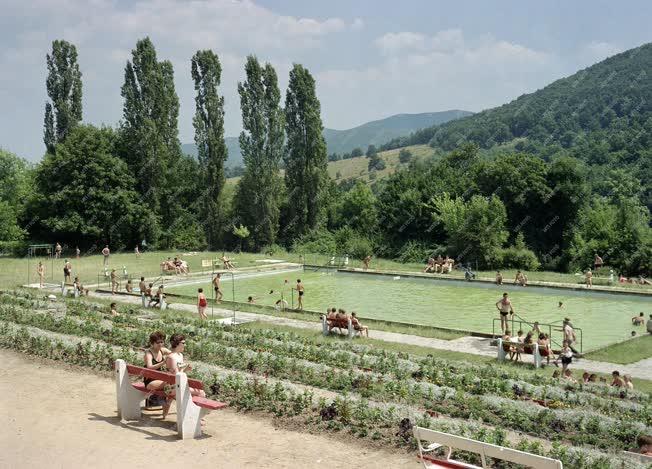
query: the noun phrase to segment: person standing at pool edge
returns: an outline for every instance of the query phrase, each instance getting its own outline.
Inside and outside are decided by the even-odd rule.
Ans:
[[[198,291],[198,304],[197,302],[198,312],[201,320],[202,319],[207,319],[207,315],[205,313],[205,309],[207,305],[207,300],[202,288],[199,288]]]
[[[221,277],[221,273],[217,273],[215,278],[214,278],[212,282],[215,293],[215,299],[217,303],[220,303],[223,296],[223,295],[220,288]]]
[[[594,270],[597,270],[603,266],[603,259],[596,253],[594,253]]]
[[[108,245],[104,245],[106,246],[102,249],[103,261],[103,265],[106,266],[108,265],[109,258],[110,254],[110,250]]]
[[[296,287],[295,287],[298,293],[298,309],[301,310],[303,309],[303,303],[304,287],[300,279],[297,279],[297,283]]]
[[[501,331],[505,332],[508,328],[508,322],[507,318],[508,314],[513,315],[514,312],[511,301],[508,297],[508,293],[505,292],[500,300],[496,304],[497,309],[499,310],[501,322]]]
[[[37,272],[39,279],[39,288],[43,288],[44,284],[45,272],[46,271],[45,266],[42,262],[39,262],[37,268]]]
[[[592,280],[593,274],[591,270],[592,269],[587,269],[587,271],[585,275],[585,279],[587,288],[593,287],[592,286]]]

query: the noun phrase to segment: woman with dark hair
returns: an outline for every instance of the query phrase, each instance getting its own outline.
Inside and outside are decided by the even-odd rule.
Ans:
[[[161,331],[151,333],[149,339],[150,347],[145,350],[144,360],[146,369],[161,371],[165,368],[165,356],[171,352],[164,346],[165,336]],[[149,378],[144,378],[144,384],[148,390],[153,391],[162,389],[167,384],[163,381]],[[153,407],[160,404],[156,396],[151,396],[146,403],[146,407]],[[169,410],[169,406],[166,401],[163,405],[164,415]],[[166,411],[166,404],[168,408]]]

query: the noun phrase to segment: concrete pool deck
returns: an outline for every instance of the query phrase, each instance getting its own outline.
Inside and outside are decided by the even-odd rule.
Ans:
[[[597,292],[648,297],[652,298],[652,286],[648,291],[620,288],[616,286],[609,286],[595,285],[590,288],[583,284],[578,283],[548,282],[544,281],[528,280],[527,287],[538,287],[587,292]],[[463,277],[457,277],[446,274],[414,272],[410,271],[396,271],[354,268],[333,268],[339,272],[386,276],[398,276],[408,278],[428,279],[461,282],[467,282]],[[484,277],[477,277],[470,283],[474,282],[488,284],[495,284],[495,279]],[[516,284],[509,281],[504,281],[502,285],[513,286]],[[306,265],[305,267],[312,268],[316,268],[319,266],[310,266]]]
[[[371,330],[371,338],[388,342],[408,344],[431,348],[491,357],[496,357],[496,348],[490,345],[491,339],[479,337],[464,337],[449,341],[440,339],[383,331],[375,331]],[[652,379],[652,357],[628,365],[624,365],[583,359],[576,359],[573,368],[578,368],[590,372],[608,374],[615,370],[639,379]],[[236,311],[237,319],[245,322],[258,321],[298,328],[320,331],[322,326],[320,322],[311,322],[255,313]],[[90,292],[90,297],[115,299],[120,302],[140,305],[141,301],[140,297],[121,295],[113,295],[106,293]],[[196,305],[177,303],[170,309],[196,313]],[[220,308],[214,308],[214,312],[222,318],[233,316],[233,311]]]

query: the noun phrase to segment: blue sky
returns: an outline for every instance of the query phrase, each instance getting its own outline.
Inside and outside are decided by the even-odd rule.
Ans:
[[[252,53],[276,66],[283,90],[293,61],[306,65],[316,78],[324,126],[342,129],[398,113],[410,113],[460,109],[476,111],[501,104],[619,52],[651,41],[652,2],[562,1],[519,2],[497,1],[371,1],[225,0],[203,1],[171,0],[3,0],[0,27],[0,146],[31,160],[39,160],[43,155],[42,130],[46,72],[45,57],[54,39],[64,38],[76,44],[83,76],[84,120],[96,124],[114,125],[121,119],[122,103],[120,92],[125,64],[137,40],[149,34],[157,48],[159,58],[171,60],[175,68],[175,81],[181,104],[179,124],[181,142],[193,142],[194,92],[190,76],[190,58],[197,49],[211,48],[219,55],[223,66],[222,89],[226,103],[226,135],[236,136],[241,128],[236,82],[242,80],[245,55]]]

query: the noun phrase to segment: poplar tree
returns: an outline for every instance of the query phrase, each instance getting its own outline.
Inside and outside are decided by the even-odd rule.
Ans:
[[[289,74],[289,82],[285,104],[285,112],[287,143],[284,159],[285,165],[285,181],[288,193],[286,229],[286,238],[290,240],[318,227],[322,220],[327,202],[328,184],[326,145],[322,134],[323,128],[320,112],[320,103],[316,95],[314,79],[306,68],[296,63]]]
[[[255,56],[249,56],[245,65],[246,81],[238,84],[243,120],[243,131],[240,135],[239,141],[245,165],[245,171],[238,185],[236,195],[236,207],[242,223],[249,228],[251,234],[246,241],[255,249],[275,243],[277,239],[279,223],[282,185],[279,173],[279,165],[283,154],[284,134],[284,120],[280,102],[281,97],[277,75],[271,64],[267,63],[262,68]]]
[[[191,72],[196,92],[195,102],[196,109],[193,121],[199,162],[202,168],[202,177],[203,189],[200,202],[200,216],[203,221],[208,243],[211,248],[216,248],[222,237],[222,226],[225,218],[223,212],[220,197],[225,184],[224,164],[228,155],[224,137],[224,98],[217,93],[221,78],[221,65],[218,57],[212,50],[201,50],[196,52],[191,61]]]
[[[46,80],[47,93],[50,99],[45,105],[44,130],[44,142],[49,153],[53,153],[56,144],[63,142],[70,132],[82,119],[82,77],[77,60],[76,46],[64,40],[54,40],[52,44],[52,54],[46,54],[46,61],[48,72]]]
[[[178,124],[179,102],[175,91],[172,64],[168,61],[158,62],[154,46],[149,37],[138,41],[136,47],[132,52],[132,60],[127,62],[125,69],[125,81],[121,89],[121,93],[124,100],[123,113],[121,155],[136,178],[138,191],[152,217],[144,233],[150,241],[155,243],[160,234],[160,225],[170,229],[178,216],[181,205],[176,194],[175,172],[181,156],[180,145],[178,138]]]

